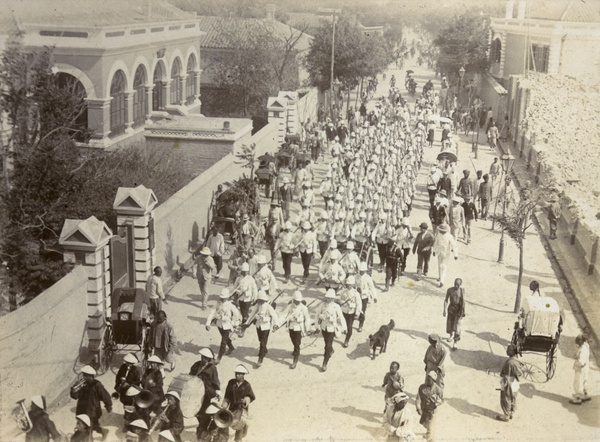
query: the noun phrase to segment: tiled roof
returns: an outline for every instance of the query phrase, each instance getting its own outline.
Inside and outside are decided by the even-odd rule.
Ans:
[[[198,16],[200,30],[206,33],[200,37],[200,47],[214,49],[233,49],[234,43],[227,30],[234,26],[242,31],[245,35],[249,35],[255,30],[267,29],[274,35],[283,39],[288,38],[293,35],[297,35],[300,31],[275,20],[273,21],[258,19],[245,19],[227,18],[215,16]],[[302,34],[295,47],[298,51],[303,51],[309,48],[312,38],[306,34]]]
[[[527,2],[526,18],[531,19],[571,22],[600,22],[600,2],[596,1],[568,0],[547,0],[543,1],[531,1]]]
[[[161,0],[19,0],[11,0],[0,9],[0,24],[5,23],[13,13],[23,24],[49,24],[82,27],[96,28],[143,23],[152,23],[195,19],[196,15],[181,10]]]

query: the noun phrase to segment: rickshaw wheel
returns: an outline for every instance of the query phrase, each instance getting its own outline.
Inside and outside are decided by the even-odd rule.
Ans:
[[[551,346],[546,355],[546,368],[547,380],[552,379],[555,373],[556,369],[556,364],[557,360],[556,349],[557,346],[555,341]]]
[[[100,374],[104,374],[108,369],[109,371],[116,344],[114,340],[114,333],[112,325],[108,323],[104,332],[100,348],[100,361],[99,368]]]

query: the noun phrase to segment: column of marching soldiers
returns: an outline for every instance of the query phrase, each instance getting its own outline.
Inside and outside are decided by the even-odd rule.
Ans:
[[[197,440],[202,441],[228,441],[230,428],[235,431],[235,441],[241,441],[248,431],[248,406],[256,397],[245,377],[249,369],[239,364],[222,397],[217,367],[223,356],[233,353],[232,332],[242,336],[247,327],[255,325],[259,342],[258,358],[255,368],[259,368],[267,355],[269,332],[286,327],[293,347],[290,369],[297,368],[303,336],[320,332],[324,341],[324,355],[321,369],[324,373],[334,352],[334,338],[345,336],[342,346],[348,348],[356,320],[361,333],[369,304],[377,302],[377,292],[372,277],[374,254],[378,255],[379,271],[385,271],[385,291],[390,289],[404,272],[409,251],[414,241],[409,219],[426,137],[424,122],[434,106],[432,102],[419,99],[411,115],[407,102],[392,93],[390,100],[382,98],[371,113],[349,128],[343,121],[337,129],[328,118],[322,127],[308,128],[307,138],[313,162],[299,165],[292,180],[283,176],[281,187],[272,190],[272,197],[265,237],[271,254],[270,260],[263,254],[257,252],[253,242],[257,230],[246,214],[240,214],[236,246],[227,263],[230,272],[228,288],[222,289],[217,307],[208,314],[206,330],[215,324],[222,338],[216,359],[210,347],[200,349],[201,360],[192,366],[190,374],[203,380],[204,396],[198,414]],[[159,431],[158,441],[180,441],[184,426],[178,390],[163,391],[164,363],[169,361],[173,370],[172,351],[174,336],[162,306],[152,306],[157,319],[151,335],[155,352],[147,361],[148,367],[142,375],[137,366],[139,362],[135,354],[128,354],[116,376],[114,397],[123,403],[125,414],[124,433],[128,440],[150,441],[152,432]],[[109,413],[112,408],[111,396],[97,379],[95,369],[86,365],[81,371],[81,378],[71,389],[71,397],[78,400],[75,431],[70,441],[91,441],[93,430],[106,439],[108,430],[100,426],[101,401]],[[214,228],[206,245],[198,254],[195,268],[205,308],[208,295],[207,282],[220,276],[224,251],[222,235]],[[277,313],[275,301],[283,294],[273,273],[281,259],[285,282],[290,282],[292,260],[299,254],[303,270],[301,278],[303,291],[313,288],[322,290],[323,302],[311,312],[307,303],[301,290],[295,290],[282,313]],[[44,397],[35,395],[32,402],[35,431],[27,433],[29,440],[35,440],[34,433],[60,437],[45,413]],[[390,413],[408,400],[396,365],[386,377],[386,400],[392,405]],[[313,164],[322,158],[328,163],[325,177],[318,187],[325,208],[317,215]],[[431,397],[442,396],[436,389],[436,370],[432,365],[426,384]],[[433,236],[423,222],[419,238],[431,250]],[[295,194],[301,210],[293,218],[289,206]],[[310,278],[311,262],[319,257],[318,278]],[[370,336],[372,346],[386,346],[375,336]],[[436,344],[430,340],[431,360],[435,359]],[[160,267],[150,279],[160,280]],[[419,258],[418,277],[423,273]],[[439,387],[443,387],[443,380],[438,378]],[[162,288],[157,295],[164,299]],[[158,300],[154,292],[151,301]]]

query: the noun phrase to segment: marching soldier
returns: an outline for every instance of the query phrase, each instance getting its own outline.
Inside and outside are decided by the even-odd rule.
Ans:
[[[255,278],[257,288],[264,291],[268,296],[272,287],[274,292],[276,292],[278,287],[277,282],[272,272],[268,266],[266,266],[266,257],[263,255],[257,255],[257,261],[258,269],[254,275],[254,280]]]
[[[405,217],[401,220],[401,224],[396,231],[396,241],[399,247],[402,251],[402,255],[400,272],[400,276],[402,276],[405,270],[406,266],[407,258],[410,252],[411,244],[413,240],[413,235],[411,231],[409,218]]]
[[[277,324],[278,318],[274,308],[269,302],[268,297],[264,291],[260,290],[257,297],[257,307],[251,316],[243,324],[244,329],[255,322],[259,344],[259,353],[256,368],[258,368],[262,365],[264,358],[268,352],[267,345],[270,332],[273,325]]]
[[[300,227],[304,222],[308,222],[312,224],[316,223],[317,219],[317,215],[312,208],[310,200],[304,199],[301,204],[301,210],[298,214],[296,218],[296,225]]]
[[[344,283],[346,276],[346,274],[342,267],[338,262],[341,257],[339,250],[335,249],[330,253],[329,260],[329,264],[322,269],[319,274],[320,279],[325,282],[325,287],[328,288],[335,286],[336,287]]]
[[[32,404],[28,413],[32,425],[30,430],[25,434],[25,442],[36,442],[52,440],[58,442],[63,440],[54,423],[49,417],[46,411],[46,401],[44,396],[35,395],[31,399]]]
[[[365,319],[367,306],[372,302],[377,303],[377,294],[374,283],[371,276],[368,273],[368,267],[366,262],[361,262],[359,268],[360,274],[358,282],[358,291],[361,297],[361,313],[359,319],[358,333],[362,331]]]
[[[291,221],[286,221],[281,234],[276,243],[274,253],[277,254],[277,251],[281,251],[281,254],[283,265],[285,281],[288,282],[291,276],[291,265],[294,253],[295,245],[294,233],[292,231],[293,226]]]
[[[340,291],[340,298],[341,308],[346,324],[347,331],[345,341],[342,347],[347,348],[353,332],[353,323],[355,319],[359,319],[362,312],[361,307],[362,303],[360,295],[355,287],[356,281],[354,275],[347,276],[346,283],[346,287]]]
[[[275,258],[275,247],[284,224],[283,214],[276,199],[271,202],[271,207],[269,212],[267,228],[265,234],[265,239],[269,247],[271,254],[271,269],[274,270]]]
[[[312,187],[312,182],[310,181],[305,181],[302,186],[303,188],[301,198],[303,202],[308,202],[308,207],[313,207],[315,204],[315,198],[314,191]]]
[[[350,237],[355,241],[358,237],[362,237],[367,238],[370,234],[370,232],[366,221],[367,217],[365,212],[360,212],[359,216],[359,220],[355,223],[351,231]]]
[[[242,318],[241,314],[229,299],[231,295],[228,289],[224,288],[221,292],[220,296],[220,301],[216,308],[209,315],[207,319],[205,328],[208,332],[210,330],[212,321],[215,320],[221,337],[221,341],[218,355],[215,363],[218,364],[224,354],[230,355],[235,348],[231,342],[230,335],[234,328],[238,326]]]
[[[347,275],[354,275],[358,274],[360,262],[358,256],[354,250],[354,244],[352,241],[348,241],[346,245],[346,251],[344,255],[339,262],[342,267]]]
[[[319,253],[323,258],[328,248],[330,235],[329,215],[327,211],[322,211],[321,218],[315,229],[319,249]]]
[[[378,221],[376,226],[373,230],[371,236],[372,241],[376,243],[380,260],[380,271],[383,271],[384,267],[386,263],[387,253],[387,246],[389,238],[388,234],[387,215],[384,214],[379,216]]]
[[[286,175],[282,180],[282,185],[279,190],[279,197],[281,202],[282,210],[284,214],[285,220],[290,220],[290,205],[293,200],[293,192],[291,187],[290,180]]]
[[[309,275],[309,269],[312,258],[315,253],[318,253],[318,244],[316,234],[311,228],[311,223],[305,220],[302,225],[302,233],[298,247],[301,257],[303,268],[303,284],[305,283]]]
[[[235,250],[231,255],[228,263],[228,267],[230,271],[228,285],[233,284],[236,280],[239,274],[241,267],[244,262],[247,262],[248,256],[247,252],[244,247],[242,243],[238,243]]]
[[[293,361],[289,369],[295,369],[297,364],[300,353],[300,347],[302,339],[305,336],[310,332],[311,325],[311,321],[307,306],[303,301],[303,297],[300,291],[295,291],[292,300],[282,314],[282,320],[274,328],[274,332],[280,327],[286,324],[289,332],[289,335],[293,345]]]
[[[184,429],[184,420],[182,411],[180,407],[180,395],[175,391],[170,391],[166,392],[167,405],[157,417],[156,419],[160,420],[157,430],[160,431],[169,430],[174,438],[175,442],[182,442],[181,435]]]
[[[161,404],[164,400],[163,379],[163,374],[162,370],[163,362],[158,356],[155,355],[150,357],[147,361],[149,365],[142,378],[142,388],[151,392],[152,394],[152,404],[150,410],[157,414],[159,414],[162,409]]]
[[[399,248],[393,238],[388,239],[388,244],[386,252],[386,286],[385,290],[388,291],[391,283],[391,287],[394,287],[398,274],[398,268],[402,259],[402,249]]]
[[[242,223],[239,229],[240,238],[246,249],[253,247],[254,243],[254,239],[256,235],[258,230],[256,226],[250,219],[248,213],[243,213]]]
[[[326,172],[326,177],[321,184],[319,190],[321,195],[324,199],[325,207],[327,207],[327,203],[333,198],[334,186],[332,180],[332,175],[331,171]]]
[[[100,402],[104,403],[105,409],[109,414],[112,410],[112,402],[111,397],[104,387],[101,382],[95,379],[96,372],[91,366],[87,365],[81,369],[82,381],[74,385],[70,390],[70,397],[77,400],[76,415],[86,415],[89,419],[88,426],[91,430],[102,434],[103,441],[108,436],[108,429],[101,427],[99,422],[102,412]]]
[[[121,366],[115,378],[115,385],[114,390],[119,395],[119,399],[122,404],[130,406],[133,405],[133,399],[127,396],[126,393],[130,386],[139,386],[141,381],[141,374],[137,366],[139,362],[137,357],[132,353],[128,353],[124,358],[124,362]]]
[[[241,273],[235,284],[235,289],[233,290],[233,294],[238,294],[239,307],[243,322],[248,318],[250,306],[256,301],[258,290],[254,278],[249,275],[249,263],[243,263],[240,269]]]
[[[333,347],[333,340],[335,336],[346,330],[346,325],[341,308],[335,301],[336,295],[334,289],[327,289],[325,296],[325,302],[320,307],[316,314],[316,323],[321,331],[325,343],[324,358],[322,368],[323,373],[327,370],[327,365],[331,357],[334,352]]]
[[[243,427],[235,432],[235,441],[241,441],[247,435],[248,429],[247,417],[249,404],[256,399],[255,395],[249,382],[244,379],[245,375],[249,373],[245,366],[239,364],[235,369],[235,378],[230,380],[227,385],[222,406],[224,408],[228,408],[234,415],[241,414],[242,418],[239,420],[244,423]],[[228,428],[224,428],[221,433],[229,434]]]
[[[198,422],[196,433],[198,440],[201,440],[202,434],[207,431],[211,422],[211,416],[208,409],[214,400],[220,400],[220,384],[217,367],[214,363],[214,354],[210,349],[205,347],[200,350],[201,360],[193,364],[190,370],[190,375],[199,377],[203,381],[204,387],[204,397],[200,409],[196,415]]]

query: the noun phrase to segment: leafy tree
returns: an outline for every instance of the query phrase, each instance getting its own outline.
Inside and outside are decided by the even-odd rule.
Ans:
[[[217,65],[211,68],[211,75],[216,81],[216,85],[219,90],[219,112],[232,115],[239,113],[245,117],[252,114],[263,114],[268,97],[276,94],[280,90],[296,90],[298,86],[298,78],[297,67],[294,62],[297,53],[296,45],[304,32],[292,30],[286,35],[279,34],[264,21],[228,18],[223,20],[219,27],[228,46],[232,48],[225,57],[222,57]]]
[[[550,196],[557,194],[556,185],[552,180],[544,184],[540,183],[532,186],[528,183],[524,185],[516,201],[510,201],[510,198],[502,198],[502,204],[505,205],[503,213],[491,215],[493,219],[500,224],[501,227],[510,238],[514,240],[519,250],[519,265],[516,295],[514,309],[514,313],[518,313],[521,306],[521,287],[524,268],[524,249],[526,236],[526,232],[533,223],[531,217],[536,208],[543,207]]]
[[[484,72],[488,66],[488,41],[490,20],[488,16],[481,14],[476,10],[471,10],[456,17],[451,23],[440,30],[433,43],[439,50],[437,57],[438,70],[456,79],[462,65],[469,72]]]

